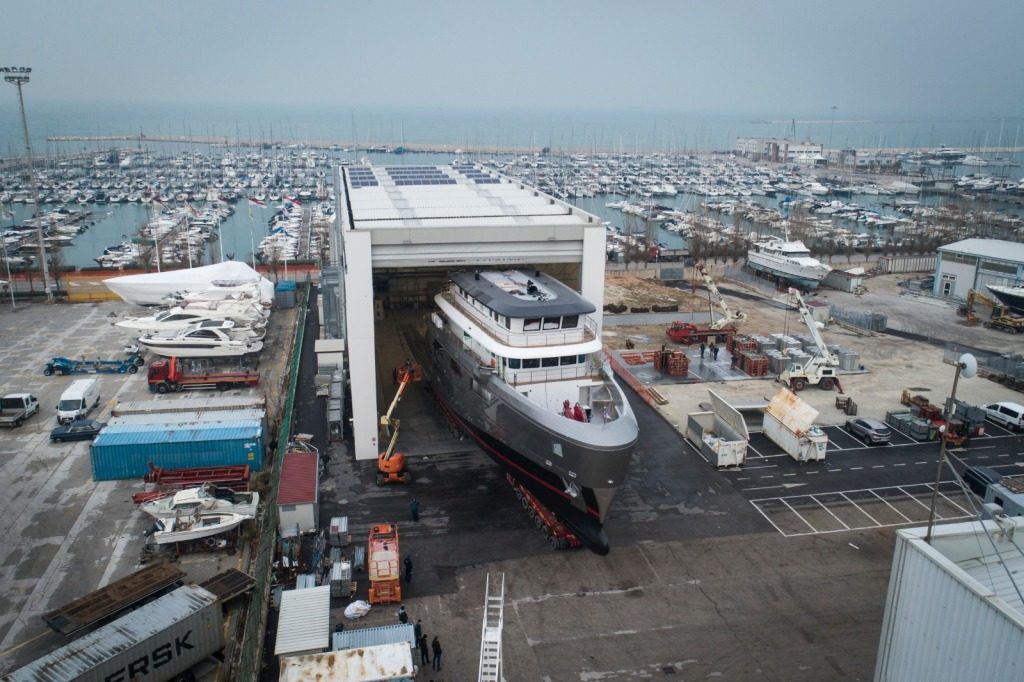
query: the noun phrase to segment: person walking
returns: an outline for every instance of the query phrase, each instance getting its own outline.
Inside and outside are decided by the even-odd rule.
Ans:
[[[700,359],[703,361],[706,348],[706,343],[702,340],[700,343]]]
[[[407,555],[404,561],[405,575],[405,579],[406,583],[410,583],[412,578],[413,566],[411,555]]]
[[[719,348],[716,344],[712,343],[711,348],[711,353],[713,361],[717,361],[718,356],[719,352]]]
[[[438,671],[442,670],[442,649],[437,636],[434,636],[431,646],[432,646],[433,658],[433,670]]]
[[[430,657],[427,638],[426,635],[421,635],[417,641],[420,651],[421,665],[426,665],[431,662]]]
[[[400,607],[397,613],[398,619],[400,623],[404,625],[408,623],[408,616],[403,604]]]
[[[414,633],[415,641],[418,643],[423,634],[422,631],[422,622],[419,618],[414,626]]]
[[[411,517],[412,522],[419,522],[419,504],[417,499],[413,498],[409,505]]]

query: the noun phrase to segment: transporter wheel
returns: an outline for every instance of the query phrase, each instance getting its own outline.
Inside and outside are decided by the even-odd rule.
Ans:
[[[523,495],[520,499],[521,506],[525,509],[529,509],[529,501],[525,495]]]
[[[535,526],[539,529],[544,528],[544,523],[543,519],[540,515],[535,513],[533,518]]]
[[[50,376],[54,374],[54,372],[52,368],[51,367],[47,367],[43,370],[43,374],[46,376]]]
[[[161,383],[156,386],[158,394],[166,394],[168,391],[168,385],[165,383]]]
[[[136,374],[138,371],[138,366],[134,364],[132,364],[128,369],[128,373],[131,374]]]
[[[548,542],[551,547],[556,550],[561,549],[560,543],[560,539],[553,536],[548,536]]]

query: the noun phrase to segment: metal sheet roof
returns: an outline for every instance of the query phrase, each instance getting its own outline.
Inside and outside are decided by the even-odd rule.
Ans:
[[[410,647],[415,646],[415,633],[413,624],[395,625],[356,629],[347,629],[343,631],[333,633],[332,649],[336,651],[377,646],[386,644],[403,643]]]
[[[594,225],[594,217],[563,202],[487,170],[447,166],[423,168],[426,173],[439,173],[454,181],[449,184],[398,184],[383,167],[344,168],[342,187],[351,209],[349,229],[471,226],[478,227],[502,227],[510,225]],[[371,177],[375,184],[367,186],[361,182]]]
[[[238,422],[254,422],[259,423],[265,416],[265,410],[254,408],[246,408],[220,411],[198,411],[150,414],[144,413],[127,414],[113,417],[107,422],[107,427],[117,431],[116,427],[132,425],[163,425],[176,428],[201,423],[208,426]]]
[[[330,632],[330,585],[325,585],[320,587],[286,591],[282,593],[274,655],[279,655],[328,649]]]
[[[317,502],[317,492],[319,457],[316,453],[308,453],[290,452],[285,454],[285,458],[283,463],[277,500],[278,504],[292,504],[313,503]]]
[[[1024,243],[995,239],[969,238],[939,247],[938,251],[947,252],[952,252],[1017,263],[1024,263]]]
[[[14,682],[62,682],[75,679],[92,669],[99,663],[108,659],[165,630],[173,625],[217,602],[217,596],[197,585],[185,585],[66,645],[5,677]]]
[[[223,410],[253,408],[263,408],[266,403],[265,398],[256,392],[251,395],[230,396],[218,395],[196,396],[191,394],[187,396],[160,396],[149,400],[135,401],[120,401],[111,412],[117,416],[136,413],[172,412],[194,412],[212,410]]]
[[[168,443],[221,440],[258,439],[262,434],[262,425],[258,422],[241,421],[219,424],[213,426],[177,427],[165,424],[135,424],[119,426],[113,429],[104,429],[93,442],[94,445],[143,445],[153,443]]]
[[[377,646],[305,656],[285,657],[280,660],[279,682],[306,682],[310,680],[319,680],[335,682],[382,682],[401,679],[412,679],[415,672],[411,649],[403,644],[387,644]]]

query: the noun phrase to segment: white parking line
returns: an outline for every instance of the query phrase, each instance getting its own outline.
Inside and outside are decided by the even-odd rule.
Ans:
[[[901,467],[906,466],[906,463],[896,463],[892,465],[895,467]]]
[[[871,468],[873,469],[884,468],[885,468],[886,465],[873,465]]]
[[[901,499],[909,498],[924,509],[930,508],[914,493],[918,490],[925,495],[930,495],[935,484],[919,483],[904,485],[824,493],[753,499],[751,503],[770,524],[783,535],[787,537],[844,532],[851,530],[864,530],[921,523],[921,519],[912,519],[897,508],[890,501],[891,495],[881,496],[879,491],[899,491]],[[817,530],[790,501],[814,502],[843,527],[832,530]],[[963,493],[960,487],[955,481],[942,481],[937,493],[952,507],[963,514],[955,516],[938,516],[939,521],[975,518],[976,514],[968,511],[960,502],[949,496]],[[851,496],[868,493],[879,502],[883,504],[902,520],[894,523],[884,523],[873,515]],[[856,527],[851,526],[833,512],[845,508],[854,508],[872,523]],[[795,515],[810,531],[783,531],[781,525],[772,519],[789,513]],[[826,503],[820,497],[837,496],[843,499]],[[776,506],[780,503],[785,507],[785,511]]]

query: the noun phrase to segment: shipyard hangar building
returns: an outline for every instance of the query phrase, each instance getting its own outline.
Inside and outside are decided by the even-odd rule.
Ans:
[[[472,164],[432,166],[340,166],[337,178],[338,216],[331,244],[331,260],[338,267],[345,344],[349,360],[353,450],[357,460],[375,459],[386,444],[378,440],[378,401],[366,399],[378,395],[378,377],[391,375],[391,367],[378,368],[376,326],[396,309],[419,309],[425,317],[433,305],[433,297],[445,288],[452,272],[480,269],[538,269],[568,285],[597,307],[597,321],[603,308],[605,253],[605,227],[599,218],[514,180]]]
[[[1024,244],[997,239],[969,238],[942,246],[938,248],[933,292],[936,296],[964,300],[971,289],[985,293],[987,285],[1014,287],[1024,281]]]

